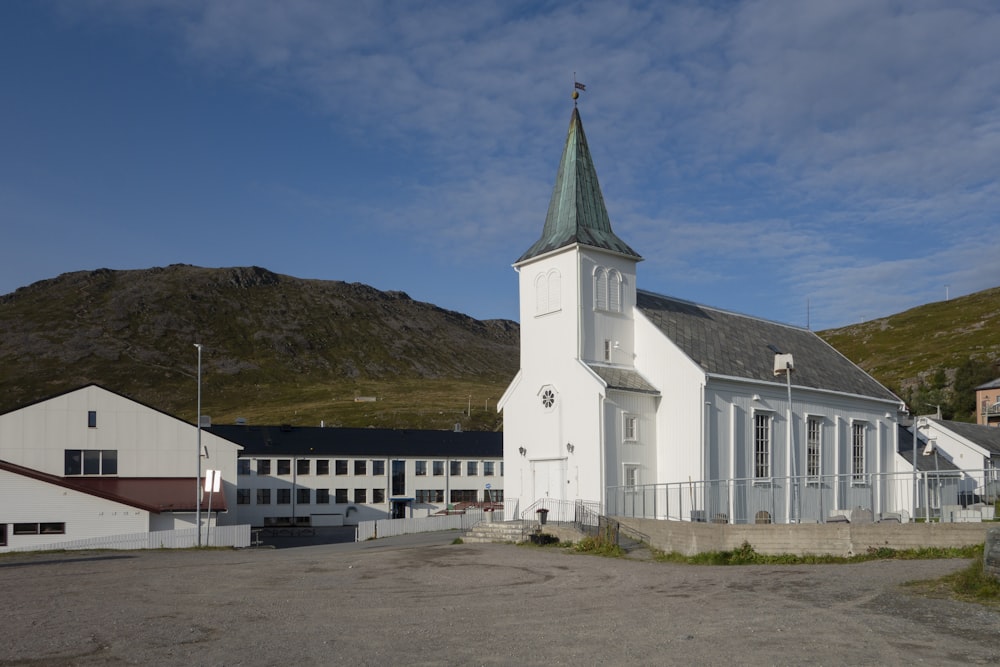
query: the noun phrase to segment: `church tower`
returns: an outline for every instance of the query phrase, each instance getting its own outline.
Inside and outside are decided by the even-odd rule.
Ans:
[[[622,479],[618,471],[606,469],[619,464],[607,457],[608,439],[620,431],[606,423],[608,378],[633,368],[636,265],[642,258],[613,232],[578,110],[574,107],[564,148],[541,236],[513,265],[519,276],[521,343],[520,371],[499,403],[504,413],[505,495],[511,502],[517,499],[521,512],[540,499],[600,501],[606,481]]]

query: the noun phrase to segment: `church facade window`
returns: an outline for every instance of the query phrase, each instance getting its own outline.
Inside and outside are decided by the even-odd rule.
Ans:
[[[594,307],[595,311],[622,312],[622,275],[616,270],[599,266],[594,269]]]
[[[535,280],[536,316],[546,314],[557,311],[561,309],[561,276],[558,270],[552,269],[547,272],[538,274]]]

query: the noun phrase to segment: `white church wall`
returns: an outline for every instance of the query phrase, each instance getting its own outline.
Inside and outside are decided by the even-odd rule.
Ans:
[[[635,311],[635,368],[661,392],[655,416],[655,429],[657,438],[656,475],[649,483],[683,482],[703,479],[701,451],[704,373],[694,364],[657,328],[641,312]]]
[[[584,315],[581,319],[581,356],[584,360],[628,366],[632,367],[634,351],[634,327],[632,315],[636,300],[635,262],[613,254],[589,250],[580,252],[581,297],[580,295],[581,311]],[[621,279],[619,308],[595,309],[595,273],[599,268],[605,272],[614,271]],[[606,358],[605,352],[605,340],[611,344]]]

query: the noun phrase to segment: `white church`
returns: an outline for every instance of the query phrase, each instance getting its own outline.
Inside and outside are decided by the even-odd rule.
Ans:
[[[545,509],[567,520],[581,503],[605,514],[733,523],[823,521],[841,511],[864,506],[877,514],[901,506],[886,475],[897,466],[897,423],[906,407],[897,397],[809,330],[718,309],[637,289],[637,266],[642,257],[613,232],[578,111],[575,107],[541,236],[513,265],[519,277],[521,340],[520,370],[497,405],[504,415],[505,498],[510,519]]]

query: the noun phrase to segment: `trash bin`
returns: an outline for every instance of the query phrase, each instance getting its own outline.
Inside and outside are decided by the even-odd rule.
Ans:
[[[547,517],[548,511],[547,509],[540,509],[535,511],[538,516],[540,525],[546,525],[547,521]]]

